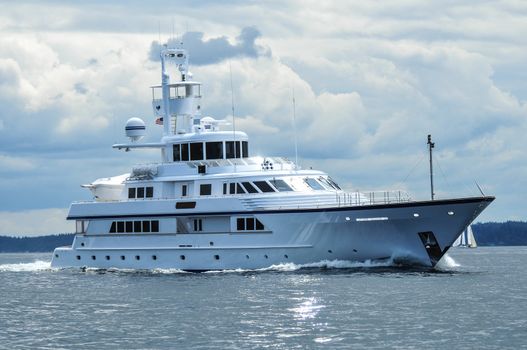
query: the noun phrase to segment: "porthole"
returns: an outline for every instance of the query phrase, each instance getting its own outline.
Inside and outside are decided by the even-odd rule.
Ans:
[[[120,258],[121,260],[125,260],[125,256],[123,255],[121,255]]]
[[[285,253],[284,258],[288,259],[288,255],[286,254]]]
[[[91,256],[92,260],[96,260],[96,256],[94,255]]]
[[[210,241],[212,242],[209,242],[209,245],[212,246],[214,245],[214,242]]]
[[[219,260],[220,259],[219,255],[214,255],[215,260]]]
[[[138,255],[136,255],[135,258],[136,260],[140,260],[140,256]]]
[[[105,260],[110,260],[110,256],[107,255],[105,258],[107,259]]]
[[[84,241],[83,243],[82,241],[81,246],[83,246],[84,248],[85,245]]]
[[[333,253],[332,250],[328,250],[328,253]]]
[[[268,259],[268,255],[264,255],[265,259]]]
[[[57,254],[55,254],[55,258],[58,258],[60,256]]]
[[[454,212],[452,211],[448,211],[448,215],[450,216],[454,215]]]
[[[250,258],[249,255],[246,255],[246,259],[249,259]]]
[[[155,255],[153,255],[152,258],[153,260],[157,260],[157,256]]]
[[[417,217],[421,216],[417,213],[414,213],[413,216],[417,218]]]
[[[353,249],[353,252],[357,253],[357,250],[355,249]]]
[[[180,259],[183,260],[185,260],[185,255],[180,255]]]
[[[77,260],[81,260],[81,258],[78,254],[76,257]]]

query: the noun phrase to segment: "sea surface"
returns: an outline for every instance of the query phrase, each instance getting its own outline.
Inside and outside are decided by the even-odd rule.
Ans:
[[[437,269],[404,268],[367,263],[361,264],[339,261],[323,262],[309,266],[283,265],[256,271],[231,271],[204,273],[187,273],[175,270],[146,271],[56,270],[50,268],[51,254],[0,254],[0,349],[335,349],[527,349],[527,247],[485,247],[474,249],[453,248]]]

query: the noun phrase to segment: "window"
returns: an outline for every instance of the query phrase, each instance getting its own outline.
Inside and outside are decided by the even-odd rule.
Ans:
[[[125,227],[124,222],[120,221],[118,222],[117,223],[117,231],[118,233],[122,233],[125,232]]]
[[[227,194],[227,183],[223,183],[223,194]]]
[[[240,231],[245,229],[245,219],[243,218],[237,218],[237,230]]]
[[[235,141],[227,141],[226,144],[226,158],[241,158],[241,154],[240,141],[236,141],[236,151],[234,148]]]
[[[288,191],[293,191],[291,187],[284,181],[279,179],[274,179],[269,181],[277,190],[281,192]]]
[[[146,196],[144,197],[148,198],[152,198],[153,196],[153,187],[146,187]]]
[[[339,190],[341,190],[340,186],[334,181],[330,178],[332,177],[328,177],[327,180],[333,187]]]
[[[305,178],[304,181],[308,186],[314,190],[324,190],[324,188],[316,179],[310,178]]]
[[[237,218],[236,223],[236,227],[237,231],[259,231],[264,230],[264,225],[257,219],[252,217],[249,217],[245,218]]]
[[[231,194],[235,194],[236,192],[236,184],[234,183],[230,183],[229,186],[229,193]]]
[[[145,188],[143,187],[138,187],[137,190],[137,198],[144,198],[145,196]]]
[[[256,189],[252,183],[248,182],[242,182],[242,184],[249,194],[250,193],[258,193],[257,189]]]
[[[331,190],[335,189],[336,191],[336,188],[323,177],[319,177],[318,180],[326,189]]]
[[[200,187],[200,195],[211,195],[211,184],[201,184]]]
[[[128,198],[131,199],[136,198],[136,188],[129,188],[128,191]]]
[[[76,233],[86,233],[88,228],[89,222],[88,220],[76,220]]]
[[[246,218],[246,230],[255,230],[255,219],[253,218]]]
[[[246,141],[242,141],[242,150],[243,154],[242,152],[244,158],[245,158],[249,157],[248,144],[248,142]]]
[[[142,224],[143,228],[142,226],[142,231],[144,232],[148,232],[152,231],[150,229],[150,221],[143,221]]]
[[[255,181],[254,184],[259,188],[261,192],[275,192],[275,190],[265,181]]]
[[[234,149],[234,141],[228,141],[225,143],[226,149],[226,158],[228,159],[232,158],[235,158]]]
[[[194,230],[195,232],[199,232],[203,230],[202,225],[202,219],[194,219],[193,223],[194,225]]]
[[[174,162],[179,161],[181,160],[180,153],[180,145],[178,144],[174,144],[173,147],[173,158]]]
[[[188,161],[189,159],[189,147],[187,143],[183,143],[185,144],[181,144],[181,160],[184,161]]]
[[[152,232],[159,232],[159,220],[154,220],[150,221],[146,220],[144,221],[117,221],[112,222],[109,232],[112,233],[131,233]]]
[[[203,143],[199,142],[200,143],[191,143],[190,146],[190,160],[203,160]]]
[[[223,143],[221,142],[207,142],[206,145],[206,159],[222,159],[223,157]]]
[[[187,196],[187,185],[182,185],[181,190],[182,194],[182,198],[183,197]]]
[[[246,193],[245,189],[238,183],[236,183],[236,189],[238,194],[241,194]]]

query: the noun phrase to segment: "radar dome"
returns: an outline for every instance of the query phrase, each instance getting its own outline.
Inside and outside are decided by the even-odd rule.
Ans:
[[[139,140],[145,136],[145,131],[146,129],[144,121],[140,118],[134,117],[135,118],[130,118],[126,123],[125,128],[126,136],[130,138],[132,142],[138,141]]]

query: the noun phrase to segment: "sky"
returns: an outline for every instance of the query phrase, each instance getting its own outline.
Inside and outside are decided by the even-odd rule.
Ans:
[[[252,154],[294,158],[295,128],[300,166],[327,171],[345,190],[405,190],[415,199],[428,199],[430,195],[426,138],[431,133],[436,146],[433,153],[436,198],[479,196],[476,181],[486,195],[496,195],[496,200],[476,221],[526,220],[527,155],[523,138],[527,136],[527,2],[520,0],[490,1],[424,1],[420,0],[378,1],[149,1],[92,1],[74,2],[44,1],[0,1],[0,235],[35,235],[74,231],[74,224],[65,220],[71,201],[92,199],[88,190],[79,187],[98,178],[128,173],[134,164],[158,161],[159,155],[154,151],[123,152],[111,149],[113,143],[124,142],[124,123],[133,116],[146,120],[149,142],[161,138],[161,127],[155,125],[149,87],[160,83],[158,52],[160,44],[182,42],[190,53],[190,68],[196,80],[203,82],[202,114],[218,119],[231,118],[230,70],[232,74],[237,129],[249,133]],[[293,125],[293,95],[295,100],[296,129]]]

